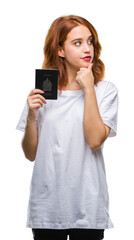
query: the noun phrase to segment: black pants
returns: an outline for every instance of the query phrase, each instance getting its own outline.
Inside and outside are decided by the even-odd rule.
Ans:
[[[100,240],[104,238],[104,230],[102,229],[32,229],[33,235],[33,239],[36,240],[67,240],[67,235],[69,235],[69,240]]]

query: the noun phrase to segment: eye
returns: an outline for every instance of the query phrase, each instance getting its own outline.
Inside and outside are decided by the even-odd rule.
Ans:
[[[74,43],[77,47],[78,46],[82,43],[79,41],[78,41]]]
[[[88,42],[89,44],[93,44],[93,40],[89,40]]]

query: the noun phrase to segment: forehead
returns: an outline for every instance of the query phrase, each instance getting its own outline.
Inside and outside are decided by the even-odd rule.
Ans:
[[[74,28],[69,32],[67,36],[67,40],[71,40],[75,38],[75,39],[78,38],[86,38],[87,37],[88,38],[91,34],[90,30],[85,26],[84,25],[80,25]]]

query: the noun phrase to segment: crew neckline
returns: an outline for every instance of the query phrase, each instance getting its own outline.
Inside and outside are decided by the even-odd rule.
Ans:
[[[61,94],[59,88],[58,90],[58,94],[63,95],[74,95],[72,96],[79,95],[81,93],[85,94],[84,93],[82,89],[78,90],[62,90],[62,92]],[[94,86],[95,90],[96,88],[98,85],[98,84],[102,82],[102,81],[98,81],[100,82],[97,82],[97,86],[95,84]],[[104,79],[103,81],[104,82]]]
[[[77,95],[80,93],[83,93],[83,90],[82,89],[78,90],[62,90],[62,92],[61,94],[59,89],[58,88],[58,93],[61,95],[74,95],[72,96]]]

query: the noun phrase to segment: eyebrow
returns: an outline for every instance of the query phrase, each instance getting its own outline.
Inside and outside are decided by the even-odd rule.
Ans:
[[[74,39],[70,42],[73,42],[77,40],[82,40],[82,38],[76,38],[78,39]],[[93,35],[90,35],[88,38],[89,39],[90,37],[91,39]]]

